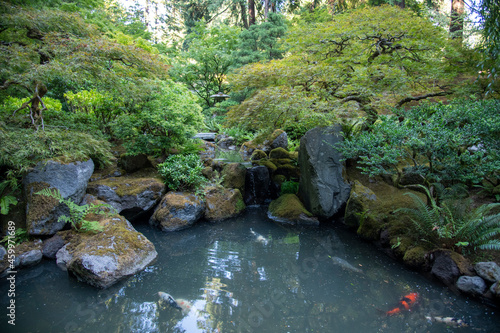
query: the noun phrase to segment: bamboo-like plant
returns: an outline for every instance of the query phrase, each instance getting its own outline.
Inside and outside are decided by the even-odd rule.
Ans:
[[[435,245],[442,246],[458,250],[458,248],[462,247],[468,250],[482,249],[489,250],[500,250],[500,239],[496,236],[500,235],[500,213],[490,213],[494,208],[500,206],[500,203],[496,203],[484,205],[476,209],[471,209],[471,204],[470,200],[458,199],[447,199],[442,201],[439,205],[426,187],[419,185],[426,193],[429,203],[424,202],[422,198],[412,193],[407,193],[415,202],[417,208],[401,208],[397,210],[406,214],[409,216],[415,231],[418,237]]]
[[[67,205],[69,209],[69,216],[63,215],[59,217],[59,221],[69,222],[77,231],[84,232],[93,232],[95,233],[103,231],[103,227],[96,221],[89,221],[84,219],[89,213],[102,214],[107,214],[115,211],[113,207],[107,204],[95,204],[91,203],[80,206],[71,200],[63,198],[58,189],[46,188],[34,194],[47,196],[55,199],[59,201],[59,203],[63,203]]]

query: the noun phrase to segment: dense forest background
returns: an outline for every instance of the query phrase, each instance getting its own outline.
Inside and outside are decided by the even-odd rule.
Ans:
[[[292,149],[303,134],[315,126],[342,123],[347,134],[378,124],[404,119],[401,112],[422,102],[431,101],[454,105],[455,113],[486,120],[466,142],[441,138],[456,153],[495,137],[499,121],[496,100],[499,96],[498,73],[500,69],[500,5],[494,0],[419,1],[415,0],[329,0],[325,1],[277,0],[156,0],[137,1],[89,0],[77,1],[45,0],[17,1],[0,1],[0,192],[3,213],[16,201],[12,195],[19,187],[19,180],[24,172],[41,160],[52,158],[68,161],[91,157],[100,165],[109,164],[111,144],[122,143],[128,154],[145,154],[164,157],[173,152],[189,153],[197,150],[197,144],[189,138],[198,131],[215,131],[231,135],[241,142],[277,128],[287,131]],[[498,180],[498,151],[489,149],[481,170],[464,169],[457,174],[470,174],[459,181],[481,181],[486,177]],[[385,157],[375,161],[368,172],[387,172],[388,152],[364,152]],[[456,138],[456,117],[436,130]],[[398,140],[395,129],[384,128],[390,131],[377,140]],[[429,157],[421,142],[413,153]],[[428,174],[430,180],[442,179],[444,165],[439,178],[435,171]],[[350,150],[362,154],[362,141]],[[460,159],[451,159],[448,165],[461,164]],[[435,108],[426,111],[428,116],[437,112]],[[219,92],[229,98],[213,97]],[[483,110],[471,113],[462,110]]]

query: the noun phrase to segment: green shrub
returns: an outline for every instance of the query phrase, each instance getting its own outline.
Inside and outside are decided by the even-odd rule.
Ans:
[[[173,191],[179,191],[200,190],[202,186],[206,184],[207,180],[202,174],[203,166],[198,156],[194,154],[187,155],[172,155],[167,158],[164,163],[159,164],[157,167],[159,172],[168,188]]]
[[[448,248],[457,249],[462,246],[469,251],[478,249],[495,250],[500,250],[500,241],[497,236],[500,235],[500,213],[490,214],[493,209],[500,206],[499,203],[483,205],[475,209],[471,209],[472,201],[465,199],[449,199],[443,200],[439,206],[436,201],[430,194],[429,190],[423,186],[419,185],[426,193],[429,200],[429,205],[424,202],[420,197],[412,193],[407,193],[414,201],[417,207],[415,208],[401,208],[396,211],[409,215],[416,236],[435,245],[440,247],[444,244]]]
[[[281,185],[281,195],[288,194],[297,194],[299,187],[299,183],[295,181],[284,181]]]

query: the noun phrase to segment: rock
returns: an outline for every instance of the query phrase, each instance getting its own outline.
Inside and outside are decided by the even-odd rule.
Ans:
[[[404,169],[403,170],[403,174],[399,182],[399,185],[407,185],[422,184],[422,186],[425,182],[425,179],[420,172],[416,172],[410,168],[406,168]]]
[[[213,133],[207,132],[205,133],[200,133],[196,134],[193,138],[195,139],[199,139],[207,141],[215,141],[216,135],[216,133]]]
[[[130,155],[122,154],[118,161],[118,166],[124,169],[128,173],[132,173],[142,169],[149,168],[153,167],[146,154]]]
[[[406,251],[403,257],[403,260],[406,265],[414,269],[424,269],[428,265],[427,260],[427,253],[428,251],[422,247],[418,246],[410,249]]]
[[[168,192],[163,198],[150,219],[150,224],[159,227],[164,231],[175,231],[184,229],[189,227],[197,221],[203,216],[205,209],[205,204],[203,200],[197,196],[191,193],[173,192]]]
[[[53,188],[58,189],[64,199],[69,199],[76,203],[80,203],[84,195],[87,188],[87,184],[94,170],[94,164],[91,159],[85,162],[79,162],[64,164],[54,161],[40,162],[32,171],[27,174],[23,180],[26,196],[26,222],[29,235],[53,235],[64,227],[65,222],[59,222],[58,218],[63,215],[68,215],[67,205],[59,204],[58,200],[41,195],[36,195],[35,193],[46,188]]]
[[[482,278],[478,276],[460,276],[458,280],[457,281],[456,285],[459,290],[465,293],[473,295],[481,295],[485,292],[487,288],[486,284]]]
[[[227,188],[234,188],[239,189],[242,194],[244,193],[245,185],[245,180],[247,169],[243,164],[239,163],[230,163],[225,165],[220,175],[223,177],[223,186]]]
[[[0,261],[2,261],[5,257],[7,253],[6,249],[1,245],[0,246]]]
[[[253,152],[257,149],[264,151],[266,154],[275,148],[282,148],[287,149],[288,146],[287,133],[280,129],[276,129],[272,134],[268,135],[263,135],[259,136],[253,140],[243,143],[239,151],[245,156],[251,156]]]
[[[232,137],[224,137],[217,141],[217,145],[221,148],[223,149],[234,150],[236,149],[235,144],[236,146],[236,139]]]
[[[252,162],[253,161],[257,161],[262,159],[267,158],[267,154],[263,151],[259,149],[255,149],[257,150],[254,150],[250,158]]]
[[[129,220],[133,221],[139,218],[154,208],[160,200],[165,191],[165,185],[155,169],[144,169],[134,173],[119,177],[113,177],[90,182],[88,185],[88,193],[94,195],[97,199],[101,200],[115,208],[117,212]]]
[[[456,263],[451,257],[450,251],[436,251],[434,254],[435,259],[431,270],[431,274],[445,284],[449,286],[455,284],[455,282],[460,275],[460,271]]]
[[[37,248],[39,249],[35,249],[25,252],[24,252],[18,255],[19,262],[19,266],[22,267],[26,267],[33,266],[37,264],[41,261],[43,256],[42,253],[41,249]]]
[[[270,151],[269,156],[270,159],[291,159],[290,153],[285,149],[280,147],[281,148],[276,148]]]
[[[320,218],[327,219],[332,217],[347,201],[350,191],[350,187],[343,177],[344,166],[341,160],[342,156],[332,147],[343,138],[340,134],[341,128],[340,124],[332,127],[319,127],[309,131],[301,138],[299,154],[299,163],[301,176],[299,187],[299,196],[307,209],[314,215]]]
[[[26,242],[16,245],[13,249],[15,256],[13,263],[8,261],[10,255],[4,255],[7,254],[7,250],[2,256],[0,253],[0,257],[4,257],[0,261],[0,276],[3,276],[9,270],[13,270],[10,264],[13,264],[14,269],[33,266],[39,263],[42,259],[41,240],[37,239],[37,240]]]
[[[54,259],[56,258],[56,254],[65,244],[65,242],[61,236],[56,234],[50,238],[47,239],[43,241],[42,250],[42,252],[43,256],[49,259]]]
[[[475,264],[474,268],[478,276],[482,277],[482,278],[491,283],[496,283],[494,282],[500,281],[500,267],[494,262],[480,262]]]
[[[206,206],[204,215],[207,220],[212,221],[218,221],[236,216],[244,210],[245,206],[241,192],[237,189],[231,189],[223,188],[221,189],[215,189],[208,191],[205,195]]]
[[[285,194],[274,200],[270,204],[268,210],[268,216],[277,222],[289,224],[306,225],[319,225],[319,220],[313,216],[310,212],[306,210],[303,204],[295,194]]]
[[[272,139],[270,146],[271,149],[281,148],[286,150],[288,147],[288,142],[287,133],[281,130],[275,130],[271,136],[271,141]]]
[[[156,259],[157,253],[153,244],[143,235],[135,230],[129,222],[123,217],[115,214],[110,216],[97,216],[104,231],[95,234],[70,231],[65,231],[65,237],[69,239],[68,243],[57,252],[56,256],[58,265],[64,267],[81,281],[98,288],[106,288],[127,277],[135,274],[143,269]]]
[[[244,201],[246,205],[260,205],[266,203],[270,201],[274,193],[271,182],[269,171],[267,167],[263,166],[257,166],[246,170],[246,175],[244,197]]]
[[[377,197],[373,191],[366,187],[356,180],[353,184],[351,190],[349,199],[346,206],[344,218],[344,224],[352,228],[359,228],[361,219],[362,219],[363,215],[370,211],[370,207],[374,205],[380,204]]]
[[[499,298],[500,296],[500,281],[496,281],[493,285],[492,284],[489,290],[495,297]]]

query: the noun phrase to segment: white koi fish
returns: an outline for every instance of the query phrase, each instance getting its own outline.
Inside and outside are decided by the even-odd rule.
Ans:
[[[461,319],[450,317],[430,316],[426,316],[425,318],[430,322],[434,322],[446,324],[447,326],[457,328],[463,327],[467,327],[469,326],[466,322]]]
[[[265,245],[267,245],[269,242],[269,240],[263,236],[256,232],[251,228],[250,227],[250,232],[256,237],[256,241]]]

